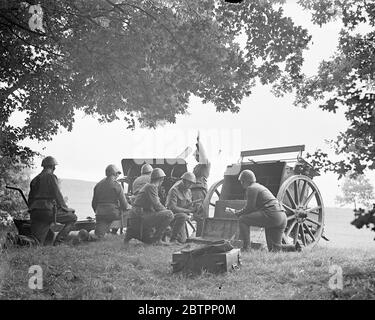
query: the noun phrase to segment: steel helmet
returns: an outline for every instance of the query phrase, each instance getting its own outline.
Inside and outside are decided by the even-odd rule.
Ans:
[[[243,170],[240,174],[238,180],[242,182],[245,181],[249,182],[250,183],[256,182],[256,177],[253,171],[246,169],[248,170]]]
[[[159,168],[155,168],[151,173],[151,180],[155,180],[165,177],[166,175],[163,170]]]
[[[121,172],[115,165],[111,164],[106,167],[105,172],[106,176],[108,177],[112,175],[121,174]]]
[[[43,167],[50,166],[54,166],[58,164],[56,159],[55,158],[51,156],[49,156],[45,157],[42,161],[41,166]]]
[[[152,172],[153,170],[152,166],[149,164],[148,163],[144,164],[141,168],[141,174],[147,174]]]
[[[196,183],[196,178],[194,174],[190,172],[186,172],[180,177],[183,179],[188,181],[192,183]]]

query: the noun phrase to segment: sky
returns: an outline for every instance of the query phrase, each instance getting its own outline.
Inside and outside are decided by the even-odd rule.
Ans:
[[[55,173],[60,178],[78,179],[92,181],[98,181],[104,177],[105,166],[112,163],[120,167],[122,158],[161,158],[176,157],[188,146],[194,149],[198,130],[212,165],[209,185],[223,178],[226,166],[238,161],[242,150],[297,145],[304,144],[307,152],[314,152],[318,147],[330,153],[325,140],[335,139],[339,132],[346,130],[347,124],[342,111],[332,114],[318,109],[317,104],[313,104],[306,109],[293,106],[293,95],[288,95],[282,98],[276,98],[270,91],[270,87],[259,85],[253,89],[252,95],[242,101],[239,113],[216,113],[213,104],[202,104],[199,98],[192,97],[187,114],[178,116],[175,124],[169,124],[156,129],[146,129],[138,128],[133,131],[126,129],[126,124],[118,120],[108,124],[101,124],[95,119],[77,111],[73,130],[69,132],[63,130],[49,142],[40,143],[28,140],[23,143],[46,156],[51,155],[58,159],[59,164]],[[303,69],[309,76],[315,73],[320,62],[332,56],[338,43],[338,35],[341,26],[339,22],[330,23],[321,27],[311,24],[309,12],[304,12],[293,0],[288,0],[285,9],[286,15],[292,17],[295,23],[307,28],[312,37],[309,50],[304,53],[305,60]],[[326,206],[335,206],[334,198],[339,192],[339,183],[335,175],[322,173],[320,177],[314,178],[322,195]],[[189,171],[196,163],[191,154],[187,159]],[[22,121],[22,115],[15,115],[13,121]],[[40,171],[38,165],[33,173]],[[42,159],[36,159],[37,164]],[[286,157],[280,154],[280,158]]]

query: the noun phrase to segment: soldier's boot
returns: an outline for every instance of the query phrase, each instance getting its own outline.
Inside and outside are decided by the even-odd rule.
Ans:
[[[130,240],[132,240],[134,238],[132,232],[132,230],[128,227],[126,230],[124,240],[124,245],[126,249],[129,245]]]
[[[61,231],[58,233],[53,243],[54,246],[64,243],[69,233],[73,227],[75,222],[73,222],[65,224]]]
[[[125,235],[124,242],[125,244],[129,243],[132,238],[133,240],[133,238],[129,233],[128,231]]]

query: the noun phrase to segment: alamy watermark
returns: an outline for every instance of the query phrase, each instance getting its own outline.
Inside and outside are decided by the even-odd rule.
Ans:
[[[16,9],[20,7],[23,10],[28,10],[28,13],[31,15],[28,21],[28,25],[31,31],[39,31],[45,33],[45,30],[43,26],[43,15],[44,13],[41,5],[39,4],[32,4],[32,5],[27,2],[23,1],[22,2],[7,0],[0,0],[0,9],[6,10],[7,9]]]
[[[45,29],[43,27],[43,12],[42,8],[40,4],[36,4],[38,5],[30,5],[29,7],[29,11],[28,11],[31,15],[30,19],[29,19],[28,23],[30,30],[35,31],[40,31],[44,33],[45,31]]]
[[[341,267],[342,266],[334,265],[330,265],[329,270],[329,272],[331,275],[328,282],[328,285],[331,290],[343,290],[343,271]]]
[[[28,281],[28,287],[33,290],[37,290],[35,289],[42,290],[43,288],[43,271],[41,266],[39,265],[33,265],[29,268],[28,273],[32,275],[31,276]]]
[[[188,129],[184,130],[178,129],[169,129],[160,131],[156,134],[152,131],[140,131],[139,134],[129,137],[128,143],[134,146],[131,151],[132,155],[141,154],[145,154],[144,150],[147,150],[147,154],[154,155],[160,155],[159,158],[167,158],[165,160],[168,164],[172,165],[190,156],[193,156],[196,150],[194,145],[197,140],[197,129]],[[202,147],[206,155],[210,161],[222,159],[238,159],[240,155],[240,151],[242,146],[242,133],[240,129],[224,128],[211,128],[213,129],[200,130],[199,134]],[[140,164],[144,162],[153,163],[153,159],[143,159],[133,159]],[[164,164],[159,162],[165,159],[159,159],[157,164]],[[186,146],[192,146],[187,149]]]

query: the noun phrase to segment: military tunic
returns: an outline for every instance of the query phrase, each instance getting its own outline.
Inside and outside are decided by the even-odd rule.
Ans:
[[[151,243],[160,241],[166,229],[173,219],[173,213],[165,208],[165,207],[160,201],[158,194],[158,186],[152,183],[146,183],[137,194],[133,202],[133,209],[131,210],[125,237],[125,242],[129,241],[133,238],[135,238],[146,243]]]
[[[190,212],[189,210],[185,210],[191,205],[192,201],[192,194],[190,189],[185,189],[183,186],[183,182],[184,181],[180,180],[173,185],[169,191],[167,197],[166,206],[175,213],[180,212],[178,211],[186,212]]]
[[[183,187],[183,181],[178,181],[171,188],[168,193],[166,205],[174,214],[174,219],[171,224],[172,226],[172,230],[171,241],[176,240],[183,243],[186,242],[187,234],[185,228],[185,224],[189,217],[188,213],[192,212],[191,203],[192,205],[192,197],[191,190]]]
[[[145,184],[150,183],[150,174],[143,174],[135,179],[132,185],[132,194],[135,195],[140,191]]]
[[[30,210],[37,209],[49,210],[52,211],[55,204],[59,208],[68,208],[65,202],[59,187],[58,182],[56,175],[45,170],[44,170],[32,180],[30,184],[30,190],[28,200],[29,208]]]
[[[53,234],[50,228],[51,223],[54,222],[54,214],[56,214],[56,222],[63,224],[65,225],[56,237],[55,242],[60,242],[64,240],[72,228],[77,218],[73,209],[68,208],[60,190],[57,177],[51,172],[45,169],[31,181],[28,202],[30,212],[31,228],[32,235],[38,240],[40,244],[44,245],[48,234]],[[50,241],[52,241],[51,237],[48,237]]]
[[[142,209],[146,212],[156,212],[166,210],[165,206],[160,202],[160,199],[158,193],[158,189],[157,185],[150,183],[146,183],[138,193],[135,198],[134,201],[134,206],[137,207],[144,208]]]
[[[92,202],[92,207],[96,215],[96,221],[95,234],[101,239],[109,229],[113,221],[121,218],[121,214],[126,210],[130,209],[130,205],[127,202],[124,193],[123,189],[120,184],[109,177],[107,177],[98,182],[94,188],[94,192]]]
[[[258,183],[252,183],[246,190],[246,199],[247,201],[245,207],[237,212],[239,216],[240,239],[244,241],[244,247],[248,247],[250,244],[250,226],[264,227],[265,231],[267,244],[269,251],[278,251],[282,250],[282,236],[287,223],[286,215],[283,208],[273,194],[264,186]]]
[[[191,189],[192,195],[192,200],[194,201],[201,200],[198,202],[194,202],[201,205],[199,209],[194,213],[194,219],[197,223],[196,237],[201,235],[203,228],[203,222],[204,214],[202,204],[206,196],[208,191],[207,180],[210,173],[211,165],[208,161],[207,163],[199,163],[194,167],[193,172],[196,177],[196,183],[192,185]]]

